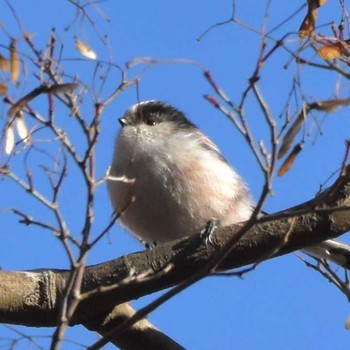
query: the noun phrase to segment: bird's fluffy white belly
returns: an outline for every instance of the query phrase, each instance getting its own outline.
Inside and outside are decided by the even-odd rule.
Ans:
[[[154,153],[147,143],[148,139],[145,145],[138,145],[139,154],[123,154],[117,150],[113,176],[125,176],[135,180],[132,184],[119,181],[109,181],[109,187],[110,193],[119,195],[110,195],[115,208],[120,211],[126,207],[121,218],[121,223],[135,236],[149,242],[155,241],[160,242],[168,241],[193,234],[199,233],[210,219],[216,219],[223,223],[228,224],[247,219],[246,214],[242,216],[243,210],[239,207],[235,208],[235,199],[241,195],[242,181],[229,165],[210,150],[204,151],[200,145],[189,138],[187,143],[181,142],[175,139],[168,139],[166,144],[155,145],[158,147],[157,157],[153,156]],[[145,138],[139,137],[137,142],[144,142]],[[245,207],[250,207],[249,201],[245,201]],[[168,152],[159,152],[160,148]],[[117,169],[123,169],[122,173]]]

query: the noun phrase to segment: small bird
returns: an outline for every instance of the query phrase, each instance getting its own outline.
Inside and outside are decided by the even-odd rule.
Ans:
[[[219,151],[218,147],[178,110],[171,105],[155,100],[138,103],[129,108],[119,120],[122,127],[116,139],[113,159],[108,178],[108,189],[115,212],[121,213],[120,222],[128,231],[144,243],[163,243],[187,236],[200,233],[210,219],[215,219],[218,226],[225,226],[249,220],[254,208],[251,196],[245,183],[236,171],[232,168]],[[310,254],[339,262],[339,255],[342,263],[344,257],[338,251],[336,259],[332,259],[331,253],[327,249],[327,242],[330,242],[330,249],[335,249],[336,241],[327,241],[322,243],[322,248],[314,247],[310,248]]]

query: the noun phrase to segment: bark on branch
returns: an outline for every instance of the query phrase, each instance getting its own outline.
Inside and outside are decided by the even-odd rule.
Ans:
[[[228,243],[243,225],[235,225],[216,230],[210,243],[198,235],[159,246],[149,251],[143,251],[125,256],[97,265],[86,267],[80,304],[70,324],[83,324],[98,331],[95,321],[104,317],[120,304],[180,283],[199,270]],[[343,173],[331,187],[307,203],[280,213],[264,217],[254,224],[232,249],[230,253],[219,266],[220,270],[232,269],[291,252],[341,235],[350,230],[350,165],[344,169]],[[29,271],[0,271],[0,322],[39,327],[56,325],[59,305],[70,271],[44,269]]]

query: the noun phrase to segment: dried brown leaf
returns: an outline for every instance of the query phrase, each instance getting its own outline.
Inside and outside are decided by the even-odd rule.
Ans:
[[[345,323],[345,327],[348,331],[350,328],[350,316],[349,316],[346,321]]]
[[[19,73],[19,65],[20,67],[18,56],[16,49],[16,41],[14,40],[12,40],[10,44],[9,51],[10,49],[10,73],[11,81],[16,82],[18,81]]]
[[[277,175],[280,177],[284,175],[290,169],[294,163],[298,154],[299,154],[303,147],[303,143],[298,143],[293,149],[283,163],[279,169]]]
[[[97,55],[94,50],[91,49],[89,45],[88,45],[84,42],[76,38],[75,40],[75,44],[77,49],[82,56],[89,58],[94,60],[97,59]]]
[[[4,83],[0,83],[0,96],[6,94],[8,89],[8,86]]]
[[[30,142],[29,141],[29,133],[24,119],[23,114],[20,110],[16,115],[15,122],[16,129],[19,136],[21,140],[22,140],[26,143]]]
[[[278,159],[282,158],[287,152],[290,148],[293,141],[296,135],[297,135],[305,121],[308,113],[310,109],[309,105],[306,104],[299,113],[298,117],[292,125],[288,130],[282,141],[282,145],[281,146],[278,153]]]
[[[314,35],[314,31],[317,18],[317,9],[321,6],[327,1],[325,0],[307,0],[308,8],[307,14],[306,15],[299,29],[299,30],[298,34],[300,38],[308,37],[312,37]]]
[[[52,94],[56,95],[73,91],[74,90],[78,87],[78,84],[76,83],[67,83],[65,84],[55,84],[51,86],[50,87],[48,93],[52,93]]]
[[[305,103],[297,118],[288,130],[282,141],[282,144],[279,150],[278,155],[278,159],[282,158],[287,152],[290,148],[295,137],[297,135],[306,119],[307,115],[311,110],[315,110],[327,112],[334,112],[337,108],[346,106],[350,104],[350,98],[343,99],[335,99],[319,101],[314,102],[309,104]]]
[[[317,16],[317,10],[312,11],[308,12],[303,21],[299,29],[298,34],[300,38],[308,37],[312,37],[314,34],[315,24]]]
[[[30,101],[43,92],[44,86],[39,86],[41,87],[36,88],[26,95],[17,101],[16,103],[12,105],[7,114],[9,115],[7,116],[11,116],[21,111],[23,107],[27,105]]]
[[[4,71],[8,71],[9,69],[9,65],[7,60],[4,56],[0,54],[0,69]]]
[[[334,112],[337,108],[346,106],[350,104],[350,98],[347,98],[343,99],[335,99],[319,101],[310,104],[309,107],[310,110],[314,109],[316,110],[328,112]]]
[[[342,43],[333,43],[331,44],[325,45],[319,48],[317,52],[320,57],[325,60],[335,59],[343,55],[344,50],[341,44]]]
[[[5,131],[4,139],[5,147],[5,153],[9,155],[10,154],[11,154],[14,148],[15,144],[15,140],[13,127],[12,125],[8,125]]]
[[[11,116],[17,113],[32,100],[39,95],[44,93],[48,93],[57,94],[67,92],[75,89],[78,85],[79,84],[73,83],[70,83],[66,84],[56,84],[49,86],[43,85],[36,88],[20,99],[14,104],[12,106],[9,110],[7,114]]]

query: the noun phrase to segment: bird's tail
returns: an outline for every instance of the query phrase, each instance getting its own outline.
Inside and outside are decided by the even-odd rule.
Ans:
[[[327,240],[320,243],[303,249],[302,252],[313,257],[321,259],[325,259],[334,263],[346,269],[350,270],[350,245],[345,244],[334,240]]]

